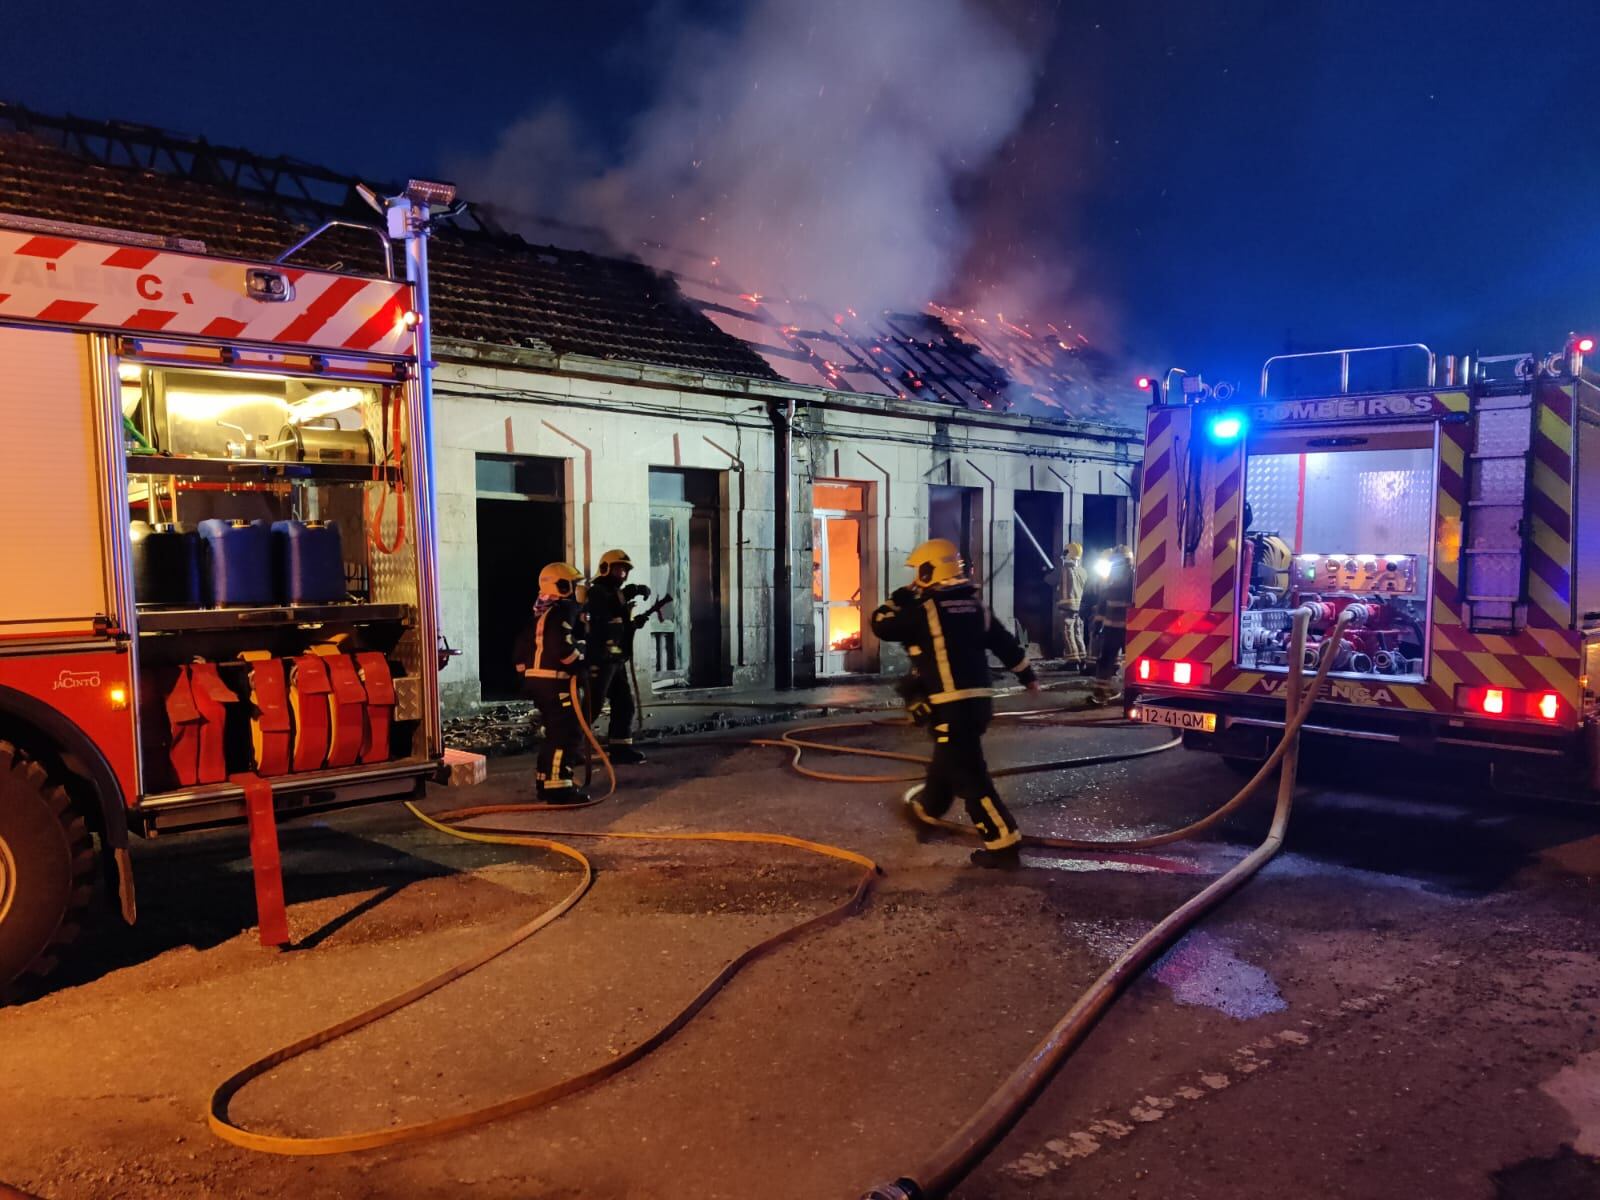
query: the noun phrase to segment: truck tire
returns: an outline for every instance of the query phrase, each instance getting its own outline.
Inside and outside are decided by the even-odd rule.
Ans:
[[[92,896],[95,859],[92,841],[82,816],[73,810],[65,788],[38,763],[27,758],[11,743],[0,739],[0,989],[25,975],[45,976],[56,964],[57,951],[76,937],[81,917]]]

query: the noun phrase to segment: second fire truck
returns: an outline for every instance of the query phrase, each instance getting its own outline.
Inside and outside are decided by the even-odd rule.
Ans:
[[[1148,412],[1134,606],[1129,620],[1125,694],[1132,716],[1183,730],[1186,745],[1249,763],[1265,756],[1282,724],[1291,613],[1310,610],[1313,656],[1343,611],[1351,617],[1336,646],[1331,676],[1306,728],[1309,734],[1360,744],[1391,743],[1424,755],[1480,758],[1500,778],[1553,777],[1570,790],[1600,783],[1600,730],[1594,689],[1600,655],[1600,380],[1593,368],[1594,339],[1575,336],[1557,353],[1440,361],[1421,345],[1278,357],[1265,365],[1259,395],[1245,402],[1175,376]]]

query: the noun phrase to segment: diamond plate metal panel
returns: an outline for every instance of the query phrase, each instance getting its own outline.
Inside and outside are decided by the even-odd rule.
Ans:
[[[1521,507],[1526,493],[1526,459],[1521,457],[1474,460],[1472,464],[1471,499],[1491,501]]]
[[[1298,513],[1300,454],[1255,455],[1249,460],[1247,492],[1255,519],[1253,530],[1279,532],[1296,550],[1315,553],[1405,553],[1426,555],[1430,549],[1434,492],[1432,450],[1422,448],[1397,450],[1354,450],[1306,453],[1305,458],[1305,498],[1303,515]],[[1303,531],[1298,548],[1293,545],[1298,515]]]
[[[1253,520],[1252,531],[1275,532],[1292,542],[1296,525],[1299,485],[1299,456],[1292,454],[1252,455],[1247,462],[1246,498],[1251,507]]]
[[[1526,453],[1530,445],[1532,409],[1526,398],[1522,398],[1521,407],[1491,408],[1480,405],[1477,412],[1476,433],[1473,452],[1479,455],[1518,455]]]
[[[1322,553],[1429,553],[1432,533],[1433,474],[1431,449],[1323,452],[1307,455],[1304,550]]]
[[[1470,548],[1476,550],[1503,550],[1520,555],[1522,547],[1521,523],[1523,511],[1520,505],[1514,506],[1473,506],[1470,515]]]
[[[1483,598],[1500,599],[1516,599],[1520,594],[1522,570],[1521,552],[1472,554],[1468,556],[1466,586],[1467,599],[1473,601]]]

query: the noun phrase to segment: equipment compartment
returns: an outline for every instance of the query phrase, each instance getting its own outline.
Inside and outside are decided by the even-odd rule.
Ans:
[[[1353,618],[1335,651],[1334,674],[1416,683],[1426,679],[1426,623],[1435,484],[1434,429],[1430,427],[1370,428],[1333,437],[1314,430],[1268,433],[1250,441],[1245,464],[1245,533],[1240,546],[1237,666],[1249,669],[1287,669],[1289,614],[1304,604],[1314,612],[1307,659],[1313,661],[1339,613],[1348,610]]]

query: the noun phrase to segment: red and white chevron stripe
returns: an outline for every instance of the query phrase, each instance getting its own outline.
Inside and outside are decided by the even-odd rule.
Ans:
[[[290,267],[273,267],[294,284],[294,299],[270,303],[247,295],[246,272],[256,263],[0,229],[0,322],[7,319],[94,328],[119,332],[193,336],[330,351],[405,356],[415,354],[415,332],[403,319],[413,303],[410,285],[402,281],[364,278]]]

